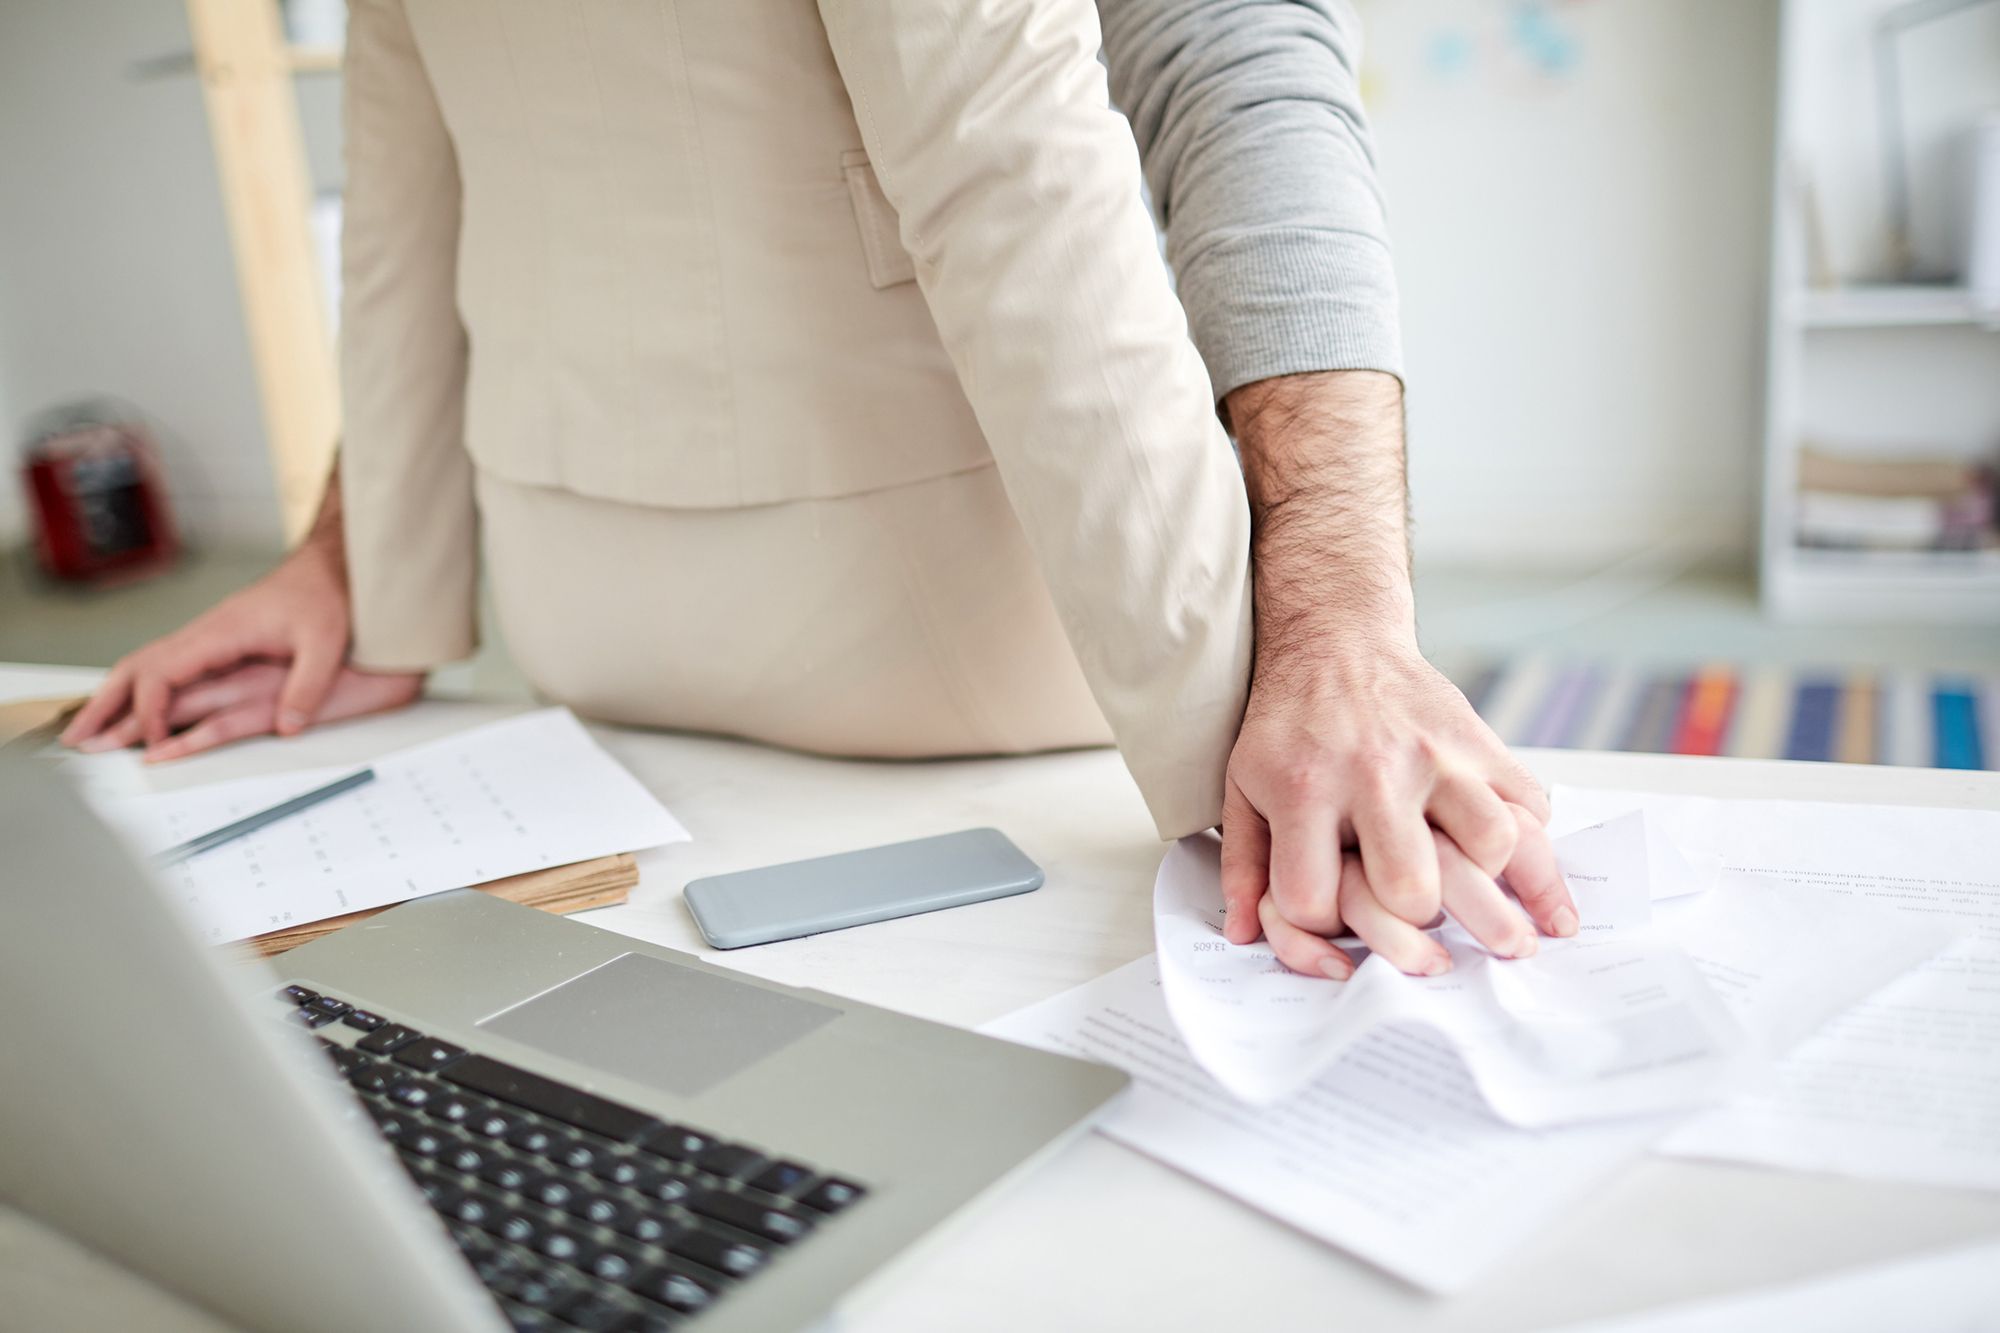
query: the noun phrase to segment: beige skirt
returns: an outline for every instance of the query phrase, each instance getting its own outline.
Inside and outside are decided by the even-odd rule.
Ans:
[[[477,483],[486,565],[502,633],[514,660],[540,692],[588,716],[623,723],[730,734],[815,752],[860,757],[919,757],[1021,752],[1111,743],[1110,731],[1086,686],[1002,485],[991,465],[933,480],[845,497],[732,509],[674,509],[616,503],[479,474]]]

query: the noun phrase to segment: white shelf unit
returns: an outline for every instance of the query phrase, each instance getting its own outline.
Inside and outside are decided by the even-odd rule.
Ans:
[[[1807,85],[1818,74],[1822,86],[1849,73],[1807,65],[1826,61],[1838,42],[1862,43],[1886,0],[1783,0],[1770,261],[1760,584],[1765,610],[1777,619],[1853,623],[2000,623],[2000,551],[1839,551],[1801,547],[1795,539],[1799,448],[1808,441],[1882,455],[1948,452],[1990,461],[2000,454],[2000,311],[1980,309],[1965,288],[1942,284],[1860,283],[1821,288],[1808,286],[1801,166],[1825,105]],[[1847,77],[1845,92],[1873,114],[1873,87],[1855,88]]]
[[[1859,284],[1836,288],[1796,290],[1790,296],[1790,318],[1799,328],[1810,329],[1975,325],[2000,328],[2000,310],[1980,310],[1967,288],[1947,285],[1889,284]]]

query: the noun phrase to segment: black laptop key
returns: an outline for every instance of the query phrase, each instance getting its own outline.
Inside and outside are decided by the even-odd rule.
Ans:
[[[444,1095],[433,1098],[425,1110],[430,1117],[452,1124],[464,1126],[474,1119],[479,1109],[472,1100],[462,1095],[448,1091]]]
[[[706,1172],[727,1179],[735,1179],[748,1174],[763,1165],[766,1160],[762,1153],[742,1145],[727,1143],[713,1143],[694,1158],[694,1165]]]
[[[670,1124],[662,1126],[638,1145],[646,1151],[676,1162],[690,1161],[713,1144],[708,1136],[684,1126]]]
[[[611,1184],[623,1186],[637,1186],[653,1168],[649,1165],[629,1156],[601,1152],[591,1170],[594,1175]]]
[[[371,1062],[351,1070],[348,1078],[349,1084],[358,1091],[365,1093],[385,1093],[401,1079],[398,1074],[375,1063]]]
[[[280,993],[281,997],[290,1001],[295,1005],[304,1006],[320,998],[318,993],[302,986],[294,984],[286,986]]]
[[[337,1070],[343,1074],[351,1074],[353,1070],[365,1063],[369,1063],[368,1057],[345,1046],[335,1044],[327,1048],[327,1055]]]
[[[674,1220],[663,1211],[644,1211],[634,1208],[623,1215],[613,1224],[620,1232],[642,1243],[664,1246],[688,1229],[684,1224]]]
[[[321,995],[309,1002],[310,1007],[335,1019],[341,1018],[351,1011],[352,1006],[331,996]]]
[[[788,1195],[815,1175],[812,1169],[795,1162],[780,1160],[771,1163],[748,1181],[754,1187],[772,1194]]]
[[[681,1172],[657,1167],[646,1167],[631,1187],[650,1199],[666,1203],[674,1203],[685,1199],[692,1191],[695,1186],[689,1177]]]
[[[769,1253],[760,1245],[728,1238],[718,1233],[700,1229],[692,1229],[673,1239],[666,1247],[670,1252],[734,1277],[745,1277],[763,1265]]]
[[[719,1191],[709,1191],[695,1196],[686,1205],[692,1212],[775,1242],[789,1243],[803,1237],[812,1225],[805,1215],[773,1204],[767,1205],[743,1196]]]
[[[546,1153],[567,1137],[546,1126],[517,1120],[514,1127],[506,1136],[507,1142],[512,1146],[522,1151],[539,1155]]]
[[[489,1208],[485,1218],[478,1224],[491,1234],[503,1240],[517,1244],[527,1244],[537,1232],[534,1218],[525,1210],[494,1204],[489,1200]]]
[[[622,1286],[633,1280],[644,1265],[640,1250],[614,1241],[598,1247],[584,1268],[593,1278]]]
[[[612,1324],[612,1333],[670,1333],[688,1326],[674,1316],[663,1312],[646,1311],[643,1315],[625,1315],[624,1322]]]
[[[425,1035],[415,1030],[398,1024],[387,1024],[359,1039],[356,1044],[358,1048],[376,1054],[387,1054],[408,1043],[421,1039]]]
[[[439,1094],[433,1086],[423,1081],[407,1080],[395,1082],[388,1090],[387,1095],[396,1104],[412,1109],[423,1109]]]
[[[473,1145],[465,1143],[457,1143],[448,1148],[439,1160],[452,1170],[467,1174],[476,1174],[482,1170],[486,1164],[486,1155]]]
[[[586,1222],[597,1225],[617,1227],[620,1221],[637,1211],[637,1207],[611,1194],[578,1189],[565,1206],[568,1212]]]
[[[801,1195],[798,1202],[818,1212],[829,1214],[840,1211],[867,1193],[862,1186],[837,1178],[828,1178]]]
[[[555,1175],[540,1175],[525,1186],[520,1192],[549,1208],[561,1209],[566,1207],[575,1194],[575,1189],[567,1180]]]
[[[429,1128],[419,1128],[403,1138],[399,1146],[405,1151],[426,1158],[433,1158],[445,1151],[449,1141],[441,1134]]]
[[[534,1177],[535,1173],[526,1165],[516,1161],[495,1156],[488,1160],[478,1173],[483,1180],[503,1190],[518,1191]]]
[[[303,1026],[315,1030],[336,1021],[337,1015],[327,1013],[311,1005],[307,1005],[290,1012],[287,1017]]]
[[[587,1291],[579,1291],[572,1294],[559,1305],[555,1312],[565,1325],[590,1333],[602,1333],[613,1328],[626,1312],[625,1307],[603,1295]]]
[[[567,1228],[552,1225],[545,1228],[536,1243],[536,1248],[548,1258],[564,1263],[578,1263],[587,1242],[579,1233]]]
[[[600,1158],[606,1155],[606,1150],[594,1143],[580,1139],[573,1139],[560,1145],[548,1155],[550,1159],[573,1171],[582,1172],[593,1171]]]
[[[559,1333],[560,1325],[548,1312],[531,1307],[502,1303],[502,1311],[513,1333]]]
[[[630,1289],[644,1298],[675,1311],[692,1314],[704,1309],[714,1300],[715,1288],[712,1279],[694,1276],[683,1265],[667,1264],[648,1269],[630,1284]]]
[[[491,1109],[483,1109],[466,1124],[469,1130],[484,1137],[495,1140],[505,1140],[522,1128],[522,1119],[512,1113]]]
[[[571,1086],[561,1084],[521,1068],[475,1054],[458,1061],[442,1072],[444,1078],[480,1093],[617,1142],[628,1142],[653,1129],[659,1122],[641,1112]]]
[[[443,1069],[464,1055],[464,1048],[433,1038],[426,1037],[398,1046],[393,1055],[394,1060],[413,1069],[431,1071]]]
[[[386,1019],[367,1011],[356,1009],[344,1014],[342,1021],[344,1025],[366,1033],[371,1033],[386,1025]]]
[[[479,1195],[460,1191],[448,1204],[433,1204],[441,1212],[461,1223],[476,1225],[482,1222],[493,1205]]]

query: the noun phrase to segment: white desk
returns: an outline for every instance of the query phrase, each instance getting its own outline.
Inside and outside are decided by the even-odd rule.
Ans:
[[[964,1329],[1529,1329],[1781,1282],[2000,1234],[2000,1195],[1867,1184],[1824,1177],[1667,1161],[1642,1161],[1473,1291],[1436,1301],[1099,1136],[1089,1136],[931,1241],[857,1303],[844,1327],[862,1333]],[[1137,794],[1110,751],[976,762],[893,764],[826,761],[719,740],[603,729],[605,743],[684,820],[696,840],[642,856],[643,881],[628,905],[587,914],[590,922],[767,976],[970,1026],[1094,977],[1151,950],[1150,885],[1161,851]],[[1047,868],[1047,887],[1031,895],[726,955],[707,951],[679,903],[679,886],[697,875],[975,825],[999,825]],[[1711,794],[2000,808],[2000,775],[1551,751],[1525,755],[1544,781]],[[158,772],[161,785],[203,782],[259,771],[352,761],[508,711],[471,704],[429,703],[402,715],[244,747]],[[0,667],[0,699],[61,688],[66,678]],[[24,1244],[0,1229],[0,1309],[24,1262]]]

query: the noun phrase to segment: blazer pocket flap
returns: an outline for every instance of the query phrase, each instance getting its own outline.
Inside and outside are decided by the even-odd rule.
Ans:
[[[914,261],[901,243],[898,216],[884,194],[865,153],[856,151],[842,154],[841,164],[858,227],[872,286],[881,289],[915,281]]]

